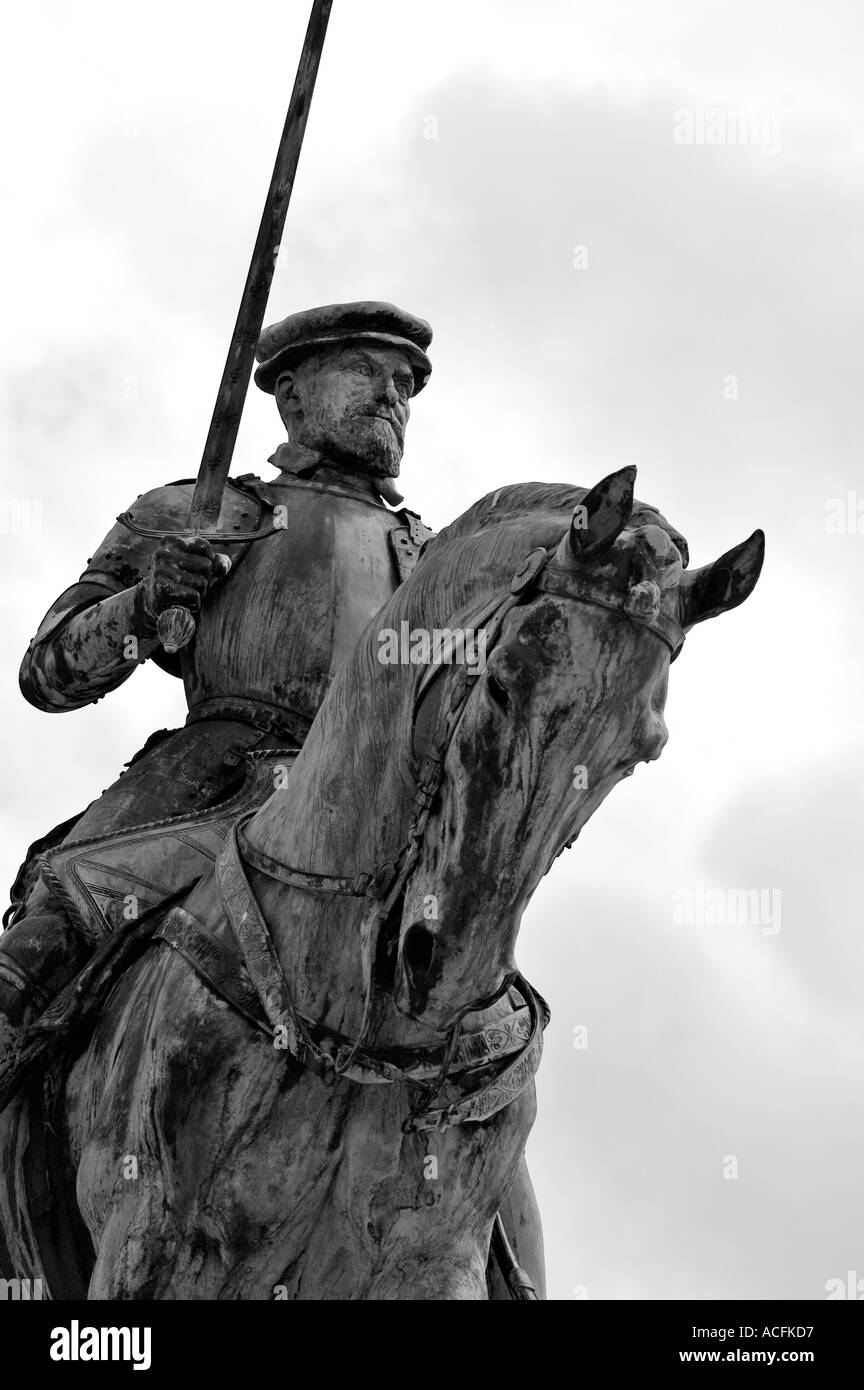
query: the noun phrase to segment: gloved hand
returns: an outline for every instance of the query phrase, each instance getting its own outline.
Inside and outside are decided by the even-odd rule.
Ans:
[[[149,574],[143,582],[142,597],[143,608],[148,617],[155,620],[161,612],[175,606],[183,607],[196,616],[207,592],[217,580],[227,574],[231,566],[228,557],[217,552],[204,537],[170,537],[162,540],[152,558]]]

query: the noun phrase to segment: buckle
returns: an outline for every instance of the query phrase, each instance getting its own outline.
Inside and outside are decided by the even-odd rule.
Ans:
[[[316,1050],[306,1041],[301,1038],[295,1055],[296,1061],[324,1081],[333,1081],[334,1059],[321,1049]]]
[[[351,886],[353,894],[357,896],[369,896],[376,899],[385,898],[395,880],[397,871],[396,863],[388,862],[381,865],[372,873],[364,871],[357,875]]]
[[[422,799],[424,804],[435,795],[440,785],[442,774],[444,753],[445,749],[437,745],[433,745],[425,754],[417,778],[417,799]]]
[[[371,891],[376,898],[384,897],[390,890],[396,878],[396,865],[392,861],[379,866],[371,880],[367,891]]]
[[[403,1134],[441,1130],[448,1128],[450,1123],[451,1106],[419,1112],[408,1117],[402,1124],[402,1130]]]

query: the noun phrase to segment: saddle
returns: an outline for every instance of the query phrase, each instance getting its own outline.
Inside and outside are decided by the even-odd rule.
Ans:
[[[274,790],[274,773],[289,766],[298,753],[297,748],[246,751],[245,778],[237,794],[211,808],[144,824],[115,833],[71,842],[42,854],[40,870],[78,932],[94,951],[89,961],[28,1028],[20,1054],[0,1069],[0,1112],[6,1107],[27,1074],[57,1053],[62,1042],[94,1020],[113,986],[149,941],[166,911],[189,893],[196,882],[212,868],[235,818],[254,811]]]
[[[68,843],[43,854],[40,867],[45,880],[61,900],[68,915],[85,939],[95,946],[172,897],[180,884],[192,884],[213,866],[234,819],[258,808],[274,789],[274,773],[289,766],[299,749],[250,750],[245,753],[245,778],[238,792],[228,800],[190,815],[180,815],[140,825],[115,833]]]

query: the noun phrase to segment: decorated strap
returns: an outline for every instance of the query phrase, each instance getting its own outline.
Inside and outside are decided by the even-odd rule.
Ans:
[[[209,988],[267,1036],[273,1036],[273,1030],[263,1014],[259,996],[236,949],[220,941],[204,928],[183,907],[175,907],[167,916],[160,929],[154,936],[154,943],[164,942],[185,959]]]
[[[237,846],[236,827],[232,827],[216,863],[216,878],[222,902],[265,1013],[273,1030],[283,1032],[288,1053],[297,1060],[322,1073],[329,1071],[366,1083],[400,1081],[405,1078],[399,1068],[368,1054],[360,1053],[356,1045],[341,1045],[331,1053],[315,1043],[295,1007],[286,978],[267,927],[245,874]]]
[[[286,979],[268,931],[243,870],[236,844],[236,826],[232,826],[216,861],[215,876],[223,906],[229,919],[268,1020],[273,1030],[284,1030],[289,1053],[299,1058],[302,1043],[295,1008]]]
[[[272,1037],[275,1031],[264,1015],[260,999],[236,944],[217,939],[183,907],[174,907],[152,940],[165,943],[182,956],[209,988],[267,1036]],[[531,1037],[532,1023],[530,1009],[525,1005],[475,1031],[461,1034],[454,1050],[450,1073],[490,1064],[522,1050]],[[439,1043],[427,1046],[384,1049],[381,1059],[399,1069],[399,1080],[426,1081],[440,1074],[445,1048]],[[311,1020],[301,1015],[302,1021],[307,1028],[315,1027]],[[334,1034],[336,1043],[343,1044],[348,1041]]]
[[[512,1063],[489,1084],[450,1105],[429,1108],[414,1114],[403,1124],[403,1131],[408,1133],[433,1129],[445,1129],[455,1124],[470,1122],[478,1123],[486,1121],[517,1098],[532,1081],[539,1067],[542,1054],[543,1028],[548,1020],[548,1010],[544,1004],[542,1012],[540,1001],[527,981],[520,974],[513,983],[526,1000],[530,1018],[530,1032],[527,1044]]]
[[[237,844],[236,828],[232,828],[217,860],[215,873],[221,899],[243,956],[247,970],[272,1030],[284,1030],[287,1052],[297,1060],[324,1075],[327,1071],[364,1084],[415,1080],[406,1069],[383,1058],[359,1049],[358,1045],[342,1043],[327,1051],[312,1039],[306,1021],[298,1013],[269,932],[244,871]],[[520,975],[514,983],[528,1004],[529,1037],[516,1059],[488,1085],[450,1105],[416,1111],[405,1124],[406,1131],[446,1127],[459,1122],[485,1120],[508,1104],[529,1084],[538,1067],[542,1048],[541,1008],[533,991]]]

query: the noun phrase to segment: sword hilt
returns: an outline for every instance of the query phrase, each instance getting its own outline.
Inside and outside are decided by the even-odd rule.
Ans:
[[[196,618],[191,611],[181,605],[174,605],[159,613],[156,624],[158,638],[166,654],[173,654],[185,647],[194,636],[197,628]],[[232,562],[228,555],[217,552],[217,559],[221,564],[223,577],[230,571]]]
[[[174,654],[187,645],[195,634],[197,626],[195,616],[187,609],[180,606],[173,606],[159,613],[157,620],[157,634],[163,650],[168,654]]]

